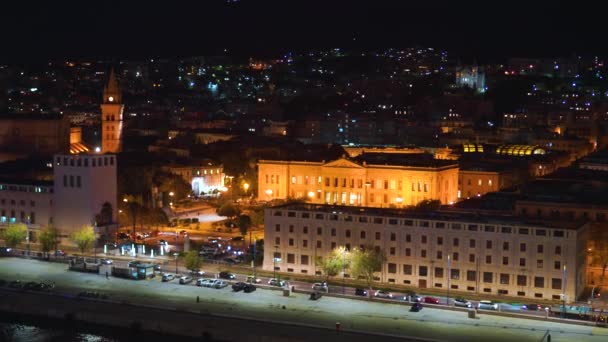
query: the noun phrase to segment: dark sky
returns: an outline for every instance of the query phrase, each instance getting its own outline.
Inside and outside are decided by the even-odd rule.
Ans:
[[[81,57],[123,58],[128,57],[177,56],[214,53],[226,47],[237,53],[259,55],[272,54],[283,50],[312,47],[399,47],[417,45],[447,48],[451,54],[481,60],[498,60],[510,56],[539,56],[608,54],[604,9],[590,1],[470,1],[402,1],[283,0],[243,0],[230,4],[223,0],[201,0],[188,2],[164,0],[134,1],[84,1],[72,2],[46,1],[38,3],[22,0],[12,5],[4,4],[0,16],[0,28],[3,38],[0,43],[0,59],[12,62],[43,61],[56,58]]]

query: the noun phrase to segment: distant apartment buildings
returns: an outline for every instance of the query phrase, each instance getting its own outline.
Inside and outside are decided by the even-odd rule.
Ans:
[[[446,289],[466,293],[501,295],[531,299],[560,299],[565,292],[567,301],[574,301],[586,283],[585,274],[585,241],[588,227],[585,223],[572,223],[522,220],[504,216],[454,215],[438,212],[422,214],[391,209],[363,208],[302,204],[294,204],[265,209],[265,241],[264,270],[299,274],[322,275],[314,260],[327,256],[335,247],[343,246],[347,249],[372,247],[383,250],[388,258],[376,278],[377,283],[406,285],[421,288]]]

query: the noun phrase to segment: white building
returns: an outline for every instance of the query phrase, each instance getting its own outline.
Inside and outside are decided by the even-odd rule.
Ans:
[[[567,301],[573,301],[585,285],[585,240],[588,224],[556,222],[523,222],[510,217],[491,217],[456,215],[439,212],[423,214],[387,209],[295,204],[265,209],[265,235],[264,270],[301,274],[320,275],[314,260],[328,254],[334,248],[343,246],[348,249],[372,245],[385,251],[387,260],[377,278],[379,282],[425,288],[448,289],[448,277],[450,290],[464,294],[469,293],[499,295],[538,299],[557,300],[565,290]],[[280,258],[281,262],[275,263],[275,258]],[[451,261],[448,267],[448,255]]]
[[[81,228],[86,225],[95,225],[97,216],[106,202],[111,205],[113,212],[113,222],[116,222],[117,198],[117,167],[116,156],[112,154],[97,155],[85,154],[77,155],[54,155],[54,193],[53,197],[54,203],[53,209],[54,225],[62,231],[72,232]]]

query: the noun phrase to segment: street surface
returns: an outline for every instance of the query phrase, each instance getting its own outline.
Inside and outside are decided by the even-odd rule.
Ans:
[[[202,288],[190,285],[180,285],[175,281],[164,283],[157,277],[151,280],[137,281],[67,271],[65,264],[13,258],[0,258],[0,279],[10,281],[18,279],[22,281],[54,281],[57,285],[53,291],[74,295],[85,290],[95,291],[106,294],[113,300],[125,301],[129,303],[203,310],[207,313],[231,316],[327,327],[332,327],[339,321],[345,331],[365,331],[398,336],[420,337],[446,341],[540,341],[548,330],[554,341],[608,341],[608,329],[604,328],[566,324],[556,322],[489,315],[481,311],[478,319],[469,319],[466,312],[442,310],[425,306],[421,312],[409,312],[409,305],[403,305],[330,297],[323,297],[315,301],[309,300],[308,295],[297,293],[285,298],[282,292],[260,288],[252,293],[234,293],[229,287],[222,289]],[[198,295],[201,303],[195,302]]]

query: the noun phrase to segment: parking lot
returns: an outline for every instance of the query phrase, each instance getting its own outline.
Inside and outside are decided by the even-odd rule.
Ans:
[[[93,291],[107,295],[110,300],[163,307],[196,309],[206,313],[268,320],[331,327],[339,321],[345,329],[355,331],[361,330],[401,336],[417,336],[442,340],[459,341],[484,340],[501,341],[539,341],[548,330],[552,332],[553,341],[603,341],[608,338],[608,329],[481,314],[478,319],[470,319],[465,312],[456,312],[425,307],[419,312],[409,312],[409,305],[398,305],[325,296],[315,301],[310,300],[307,294],[294,294],[285,298],[282,292],[260,288],[253,293],[233,292],[230,286],[222,289],[199,287],[192,285],[181,285],[176,281],[164,282],[158,277],[148,280],[136,281],[68,271],[66,265],[30,260],[10,258],[0,258],[0,279],[30,281],[52,281],[56,283],[55,292],[73,295],[83,291]]]

